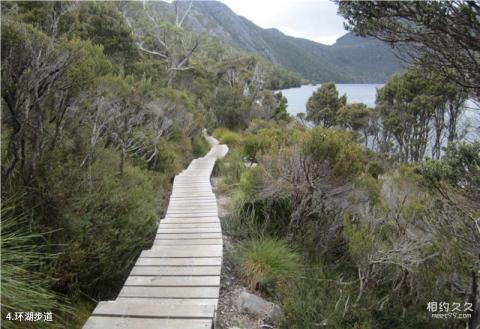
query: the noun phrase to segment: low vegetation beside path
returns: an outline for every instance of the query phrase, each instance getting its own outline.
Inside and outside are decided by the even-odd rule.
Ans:
[[[219,188],[231,196],[232,212],[223,220],[224,232],[240,242],[229,252],[235,271],[246,287],[280,305],[282,310],[280,327],[285,328],[375,328],[379,327],[436,328],[446,323],[453,328],[462,328],[458,321],[432,320],[425,310],[428,302],[442,300],[467,300],[471,294],[472,275],[477,263],[478,231],[471,216],[479,210],[473,199],[479,196],[475,187],[469,183],[472,174],[478,178],[479,144],[451,144],[443,160],[428,160],[411,164],[401,164],[360,147],[351,132],[317,127],[306,130],[300,123],[278,124],[262,121],[253,121],[245,132],[239,133],[221,129],[214,132],[215,136],[230,147],[229,155],[218,163],[216,171],[220,178]]]

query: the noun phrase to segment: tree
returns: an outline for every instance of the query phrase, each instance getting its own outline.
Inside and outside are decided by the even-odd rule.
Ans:
[[[427,93],[428,83],[417,71],[408,71],[402,75],[396,75],[388,81],[386,85],[378,91],[377,102],[379,113],[382,120],[383,128],[383,133],[386,137],[392,135],[398,148],[398,153],[401,161],[418,161],[423,159],[427,146],[430,129],[430,124],[435,108],[435,97]]]
[[[322,125],[327,128],[336,125],[336,117],[339,109],[346,104],[346,96],[344,95],[340,97],[334,83],[331,82],[320,85],[322,86],[308,99],[307,106],[307,120],[313,121],[317,125]]]
[[[370,134],[372,126],[370,124],[371,119],[373,115],[373,111],[364,104],[362,103],[355,103],[342,106],[339,110],[337,114],[337,122],[341,125],[355,132],[362,132],[363,136],[363,140],[367,148],[368,145],[368,138]]]
[[[282,121],[286,121],[289,119],[289,115],[287,111],[287,98],[283,96],[281,92],[275,93],[269,90],[265,90],[260,93],[260,101],[256,104],[259,105],[259,109],[262,113],[262,118],[266,120]]]
[[[472,317],[468,320],[469,328],[478,328],[480,324],[480,291],[478,284],[480,277],[480,253],[478,247],[480,243],[480,206],[478,201],[480,197],[480,141],[470,144],[462,142],[450,143],[447,148],[445,156],[440,160],[429,160],[420,164],[418,170],[422,176],[426,185],[439,195],[441,200],[445,201],[437,215],[430,218],[423,225],[427,234],[435,234],[444,239],[443,244],[458,248],[467,260],[466,264],[471,276],[471,284],[469,288],[466,279],[463,284],[462,294],[470,289],[470,293],[466,296],[473,306]]]
[[[199,44],[199,40],[192,32],[184,30],[181,26],[186,16],[190,10],[188,9],[182,18],[178,17],[177,4],[175,4],[177,14],[176,25],[165,22],[150,8],[144,7],[143,12],[145,16],[137,16],[135,22],[129,17],[127,8],[125,8],[123,14],[126,22],[132,31],[136,39],[136,45],[139,50],[143,52],[151,55],[162,61],[166,66],[168,75],[167,86],[172,87],[177,72],[182,71],[191,70],[190,59],[198,48]],[[142,25],[138,21],[144,21]]]
[[[138,52],[130,29],[126,23],[121,13],[117,8],[114,3],[104,2],[86,2],[81,5],[79,12],[78,34],[83,38],[91,40],[92,43],[102,45],[104,49],[104,53],[108,56],[115,59],[116,62],[122,63],[127,65],[138,59]]]
[[[110,64],[103,55],[101,47],[96,47],[88,42],[76,40],[61,40],[57,42],[32,26],[27,24],[6,20],[2,22],[2,101],[5,106],[6,114],[4,118],[8,133],[7,160],[2,166],[2,176],[4,183],[8,182],[13,172],[17,170],[26,181],[35,176],[39,162],[45,152],[52,151],[61,133],[68,111],[74,111],[75,98],[81,91],[89,86],[98,74],[104,73],[111,69]]]
[[[238,87],[233,87],[223,86],[218,88],[213,106],[213,111],[218,125],[226,127],[230,129],[243,129],[247,127],[251,117],[251,108],[243,94],[243,90]]]
[[[423,66],[439,72],[461,86],[470,90],[478,99],[480,87],[480,22],[478,18],[480,14],[480,7],[477,1],[466,1],[462,0],[446,1],[336,1],[339,5],[339,13],[347,19],[346,28],[362,36],[371,36],[394,45],[398,45],[405,59],[417,61]]]
[[[284,121],[288,120],[289,116],[287,109],[288,100],[287,99],[281,92],[277,92],[276,94],[275,92],[275,97],[278,103],[274,113],[274,117],[276,121]]]
[[[449,142],[456,140],[458,120],[464,108],[463,105],[468,95],[457,85],[433,72],[426,72],[418,67],[414,67],[400,75],[396,75],[389,80],[385,86],[378,91],[377,100],[377,111],[381,120],[383,144],[389,145],[393,136],[401,161],[417,161],[422,160],[429,146],[432,152],[432,157],[439,158],[441,154],[441,148],[444,144],[445,133]]]

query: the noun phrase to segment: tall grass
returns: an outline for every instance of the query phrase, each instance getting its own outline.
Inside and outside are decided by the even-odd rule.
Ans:
[[[11,202],[7,201],[2,205],[1,212],[2,221],[1,240],[1,306],[2,328],[65,328],[65,318],[72,316],[72,311],[64,297],[60,296],[50,289],[53,281],[41,272],[54,259],[55,255],[43,253],[41,245],[45,238],[42,234],[28,233],[28,221],[24,214],[16,214]],[[24,322],[6,320],[6,316],[10,311],[14,317],[15,312],[53,312],[53,322]]]
[[[256,240],[249,240],[242,243],[231,257],[237,271],[244,282],[253,290],[260,290],[272,295],[274,293],[276,285],[283,280],[287,280],[298,275],[301,267],[299,256],[288,247],[286,241],[269,238],[261,238]]]

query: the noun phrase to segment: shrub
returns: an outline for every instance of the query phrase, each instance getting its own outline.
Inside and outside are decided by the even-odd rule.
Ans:
[[[222,128],[214,131],[214,137],[218,139],[220,143],[225,144],[232,148],[235,147],[240,146],[242,142],[242,136],[238,133],[231,131],[227,129]]]
[[[73,295],[81,290],[96,298],[113,297],[116,293],[134,261],[142,249],[147,248],[153,237],[161,205],[159,191],[153,175],[132,166],[126,166],[123,176],[109,174],[108,169],[109,162],[102,163],[97,160],[96,171],[100,180],[94,191],[88,190],[82,191],[66,211],[65,217],[72,225],[66,227],[64,234],[68,236],[67,244],[56,264],[55,274],[59,279],[56,284],[58,289],[68,291]],[[103,156],[109,154],[105,149]]]
[[[255,162],[257,161],[256,157],[259,152],[263,150],[265,146],[263,145],[266,143],[262,143],[262,141],[258,136],[252,135],[248,135],[248,136],[244,138],[243,143],[244,150],[247,157],[250,161]]]
[[[202,157],[206,155],[209,151],[210,150],[210,146],[207,140],[202,136],[199,136],[192,139],[192,149],[194,157]]]
[[[286,241],[267,238],[259,238],[261,239],[245,241],[241,244],[237,250],[235,255],[232,257],[237,270],[242,279],[248,284],[251,289],[261,289],[272,294],[276,286],[280,280],[284,280],[296,275],[298,273],[300,266],[299,256],[288,247]]]
[[[360,173],[365,168],[365,156],[359,145],[355,143],[353,136],[348,132],[315,127],[311,132],[304,144],[304,152],[319,162],[327,162],[333,170],[334,176],[345,178],[353,177]]]
[[[258,193],[258,189],[262,184],[262,178],[264,174],[264,168],[260,166],[256,166],[254,167],[250,167],[245,169],[241,175],[239,183],[240,191],[250,200],[254,200]]]
[[[232,187],[238,183],[242,174],[246,169],[243,159],[243,152],[239,149],[231,149],[225,158],[216,162],[215,173],[223,177],[224,183]]]

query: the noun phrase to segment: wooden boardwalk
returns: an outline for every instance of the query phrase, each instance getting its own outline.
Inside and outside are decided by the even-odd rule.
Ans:
[[[212,328],[219,294],[223,246],[221,228],[219,220],[216,199],[211,187],[210,178],[216,159],[223,157],[228,151],[227,146],[221,145],[212,137],[207,137],[213,146],[205,157],[193,160],[187,169],[175,177],[169,204],[165,218],[161,220],[154,243],[151,249],[142,252],[125,283],[116,300],[99,303],[83,328],[91,329],[187,329]]]

